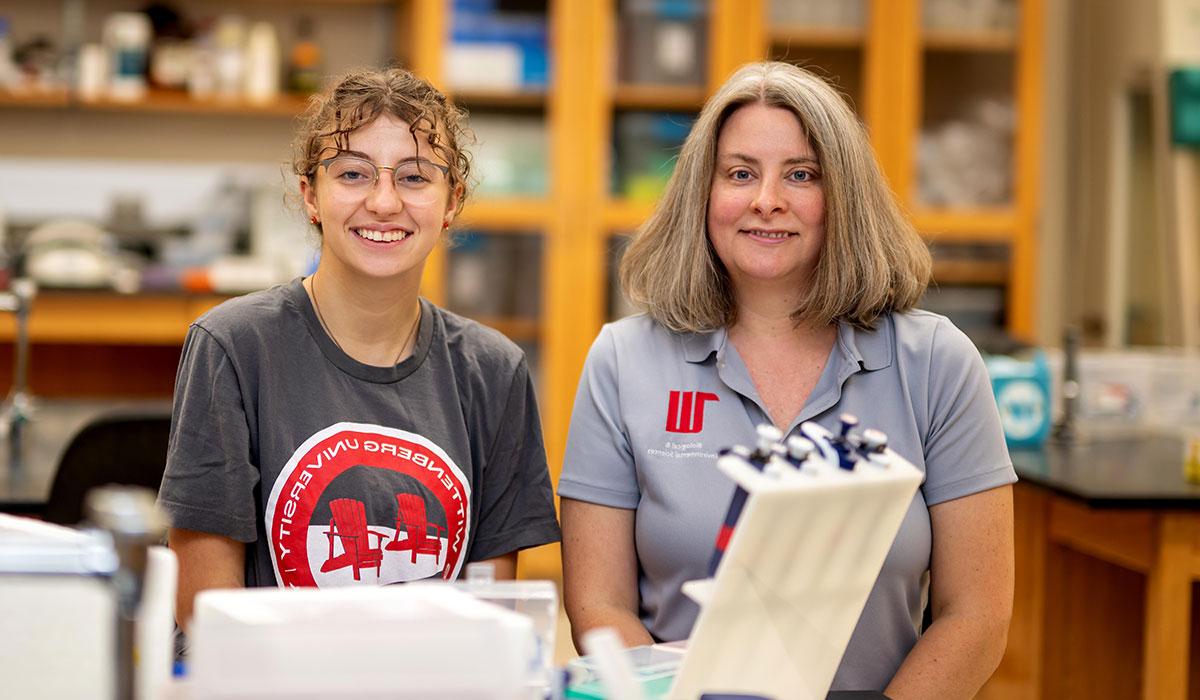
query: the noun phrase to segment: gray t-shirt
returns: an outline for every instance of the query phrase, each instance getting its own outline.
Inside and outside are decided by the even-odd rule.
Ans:
[[[674,334],[641,314],[605,326],[590,351],[576,398],[558,495],[617,508],[636,509],[635,542],[638,555],[641,619],[656,640],[679,640],[689,636],[699,608],[679,590],[683,581],[704,578],[715,540],[735,485],[715,468],[716,450],[736,444],[754,444],[756,425],[770,421],[745,366],[723,329],[701,334]],[[846,651],[834,681],[833,689],[883,690],[918,638],[926,595],[931,546],[929,506],[1016,481],[984,364],[970,340],[941,315],[915,311],[882,317],[872,332],[839,323],[837,339],[817,384],[787,434],[797,431],[801,421],[813,421],[834,430],[843,411],[859,415],[863,426],[886,431],[891,448],[925,472],[925,480],[906,515]],[[779,533],[803,547],[804,533]]]
[[[523,352],[499,333],[423,301],[413,356],[393,367],[365,366],[342,352],[323,329],[299,280],[226,302],[198,319],[189,329],[177,377],[169,451],[159,499],[174,527],[218,534],[247,543],[246,586],[326,586],[359,583],[392,583],[436,576],[455,579],[466,562],[485,559],[560,539],[533,389]]]

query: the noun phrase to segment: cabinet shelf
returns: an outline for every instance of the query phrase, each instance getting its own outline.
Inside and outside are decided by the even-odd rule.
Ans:
[[[774,25],[769,29],[768,38],[773,46],[800,46],[812,48],[862,48],[866,39],[865,30],[857,27],[814,27],[807,25]]]
[[[10,107],[44,109],[75,109],[102,112],[180,113],[185,114],[283,117],[293,117],[301,113],[307,105],[308,96],[296,95],[283,95],[269,102],[259,103],[243,99],[195,98],[182,91],[150,90],[143,99],[132,101],[123,101],[104,98],[85,100],[74,94],[63,91],[44,93],[0,93],[0,107]]]
[[[471,90],[454,90],[452,96],[454,101],[469,110],[476,109],[526,111],[539,111],[545,109],[547,97],[544,91],[525,91],[483,90],[473,89]]]
[[[471,316],[474,320],[500,332],[515,342],[522,342],[537,343],[541,335],[539,319],[531,318],[500,316]]]
[[[613,97],[614,108],[629,110],[673,111],[696,112],[700,110],[706,97],[706,89],[702,86],[652,85],[645,84],[622,84],[617,87]]]
[[[1008,264],[1004,261],[986,260],[982,261],[972,260],[935,260],[933,266],[933,285],[959,285],[1002,286],[1007,284],[1010,272]]]
[[[963,52],[1010,52],[1016,49],[1016,35],[1012,31],[1000,30],[930,30],[925,32],[922,38],[922,45],[927,50]]]
[[[604,207],[602,217],[604,228],[611,233],[625,233],[634,231],[646,221],[653,212],[656,202],[652,201],[621,199],[615,199],[608,202]]]
[[[1006,208],[994,209],[933,209],[919,210],[913,217],[915,225],[922,234],[934,240],[948,240],[970,242],[993,242],[1002,243],[1012,240],[1018,225],[1017,211]]]
[[[228,297],[212,295],[166,294],[149,294],[121,295],[109,292],[44,291],[34,299],[29,318],[29,336],[32,343],[135,345],[181,345],[191,321]],[[0,342],[12,342],[15,336],[15,322],[10,314],[0,315]]]
[[[469,201],[463,212],[460,222],[462,227],[473,228],[481,228],[500,231],[526,231],[532,229],[545,229],[549,224],[552,214],[552,205],[549,200],[538,198],[481,198]]]

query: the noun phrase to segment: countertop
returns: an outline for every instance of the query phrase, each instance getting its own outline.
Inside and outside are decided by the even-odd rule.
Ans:
[[[1039,450],[1012,450],[1011,455],[1019,479],[1054,491],[1094,507],[1117,508],[1167,508],[1200,509],[1200,485],[1187,482],[1183,477],[1184,441],[1180,436],[1147,435],[1138,437],[1113,439],[1094,439],[1067,444],[1050,441]]]

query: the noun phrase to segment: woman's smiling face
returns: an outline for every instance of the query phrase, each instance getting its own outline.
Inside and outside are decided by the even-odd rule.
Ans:
[[[718,135],[716,158],[709,196],[707,222],[709,240],[727,270],[735,291],[763,282],[781,283],[797,295],[805,290],[818,262],[825,237],[824,224],[825,206],[820,162],[796,115],[788,109],[755,103],[738,108],[727,118]]]
[[[453,217],[457,194],[439,167],[446,165],[418,132],[415,140],[408,123],[387,113],[348,134],[346,150],[340,153],[331,147],[322,154],[327,158],[337,155],[353,155],[378,167],[378,179],[371,183],[361,167],[339,168],[334,163],[318,166],[315,175],[301,179],[301,190],[307,212],[319,220],[322,232],[322,264],[338,267],[343,272],[379,278],[414,275],[419,280],[426,258]],[[414,163],[425,163],[421,170],[430,182],[418,183],[416,176],[392,169]],[[413,189],[404,187],[406,182],[421,184],[422,194],[416,197]]]

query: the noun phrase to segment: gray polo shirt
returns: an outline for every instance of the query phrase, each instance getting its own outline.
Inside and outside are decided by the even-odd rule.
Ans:
[[[679,590],[683,581],[702,578],[735,485],[715,468],[716,450],[736,444],[753,444],[757,424],[770,422],[746,367],[723,329],[699,334],[674,334],[642,314],[606,325],[590,349],[574,407],[559,490],[561,496],[608,506],[636,510],[635,531],[642,621],[657,640],[676,640],[688,637],[699,609]],[[797,431],[800,422],[815,421],[833,430],[842,411],[859,415],[863,425],[887,432],[890,446],[924,472],[926,477],[904,520],[862,614],[834,680],[833,689],[884,689],[918,638],[929,576],[931,533],[927,507],[1016,481],[986,371],[973,343],[945,317],[922,311],[885,315],[870,332],[839,323],[837,339],[818,382],[788,433]],[[779,534],[803,547],[804,532]]]

